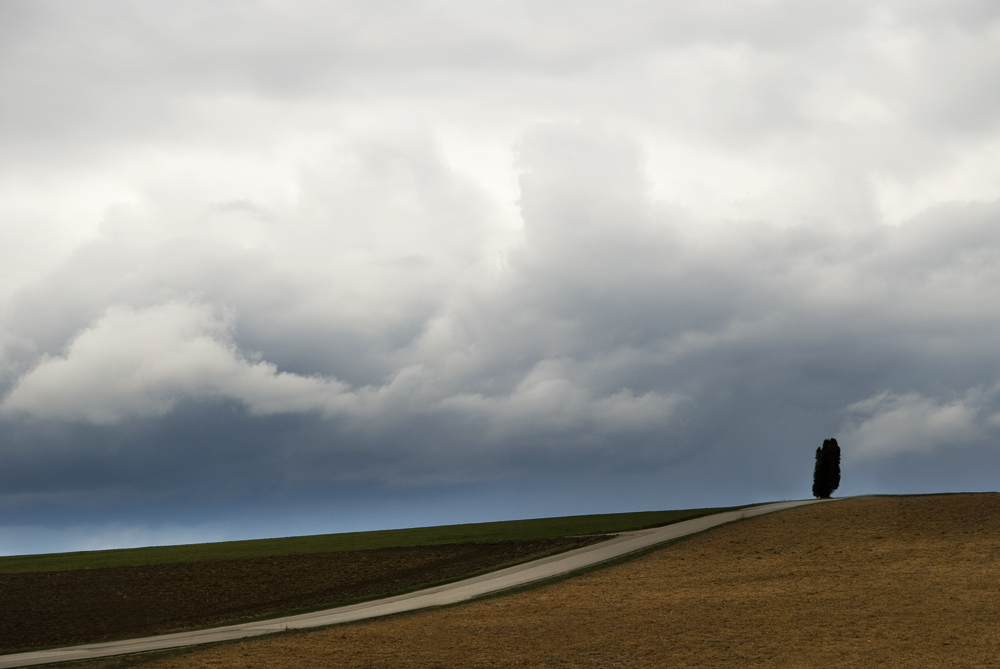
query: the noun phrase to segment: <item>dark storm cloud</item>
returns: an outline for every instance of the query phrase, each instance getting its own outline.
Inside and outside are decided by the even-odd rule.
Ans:
[[[657,212],[647,196],[635,146],[593,128],[552,126],[535,129],[522,143],[521,206],[525,221],[525,242],[510,253],[509,266],[490,282],[420,297],[438,301],[432,313],[414,313],[409,337],[382,352],[397,364],[391,377],[350,386],[334,377],[284,373],[269,362],[268,350],[243,352],[226,306],[239,305],[240,318],[253,323],[253,312],[269,308],[254,286],[282,286],[260,265],[223,264],[214,254],[166,255],[161,267],[112,244],[49,280],[56,283],[22,299],[19,322],[30,324],[32,310],[79,318],[61,329],[68,337],[15,382],[3,405],[8,415],[116,424],[133,417],[165,416],[187,396],[238,399],[253,413],[318,412],[333,421],[370,420],[394,425],[409,415],[434,417],[430,421],[483,420],[497,440],[534,430],[611,443],[619,431],[669,430],[675,416],[707,409],[744,386],[790,392],[774,403],[784,403],[811,382],[809,368],[844,394],[821,398],[838,410],[883,392],[912,392],[913,386],[867,387],[862,382],[874,362],[885,356],[877,383],[894,382],[947,358],[953,378],[936,368],[932,385],[947,381],[959,392],[993,380],[983,366],[994,347],[985,337],[978,352],[969,339],[994,327],[997,316],[980,310],[995,281],[997,206],[961,207],[932,212],[900,229],[868,228],[843,232],[789,230],[781,233],[734,226],[708,249],[699,249],[678,234],[673,212]],[[109,263],[107,255],[133,267],[127,287],[119,284],[123,268]],[[53,316],[41,316],[34,328],[53,333]],[[187,286],[161,268],[182,267]],[[945,348],[922,362],[929,345]],[[249,326],[240,325],[240,336],[255,336]],[[977,372],[958,366],[966,357]],[[445,447],[444,462],[457,456]],[[881,416],[877,401],[869,413]]]
[[[807,495],[813,448],[831,435],[845,446],[845,492],[979,488],[996,472],[1000,390],[995,299],[1000,253],[996,113],[996,7],[971,3],[944,8],[836,3],[812,5],[630,4],[444,6],[170,5],[98,2],[68,13],[51,4],[4,4],[0,140],[0,352],[0,525],[10,538],[0,551],[31,545],[28,528],[56,547],[197,537],[253,535],[310,530],[677,505],[728,503]]]

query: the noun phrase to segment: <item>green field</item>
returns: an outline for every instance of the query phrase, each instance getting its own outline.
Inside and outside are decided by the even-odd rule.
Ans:
[[[740,507],[728,507],[573,516],[388,530],[171,546],[0,557],[0,573],[52,571],[239,559],[390,547],[511,540],[525,540],[580,535],[613,533],[660,526]]]

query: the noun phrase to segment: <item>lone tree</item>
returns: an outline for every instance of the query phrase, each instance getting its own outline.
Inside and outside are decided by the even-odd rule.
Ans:
[[[826,499],[830,497],[833,491],[839,487],[841,474],[840,469],[840,449],[836,439],[825,439],[822,447],[817,448],[812,492],[814,497]]]

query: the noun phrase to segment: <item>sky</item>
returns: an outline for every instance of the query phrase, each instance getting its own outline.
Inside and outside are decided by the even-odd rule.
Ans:
[[[292,535],[561,515],[728,505],[810,497],[815,448],[835,436],[843,451],[841,495],[997,490],[1000,470],[1000,6],[993,0],[878,2],[842,0],[568,1],[311,1],[169,2],[0,0],[0,555]]]

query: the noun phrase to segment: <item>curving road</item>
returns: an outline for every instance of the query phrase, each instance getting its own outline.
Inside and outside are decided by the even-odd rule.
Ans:
[[[737,520],[821,501],[817,499],[774,503],[706,516],[652,529],[623,533],[610,540],[464,580],[393,597],[297,615],[194,631],[4,655],[0,655],[0,669],[130,654],[232,640],[297,629],[320,627],[452,604],[567,574],[666,542]]]

